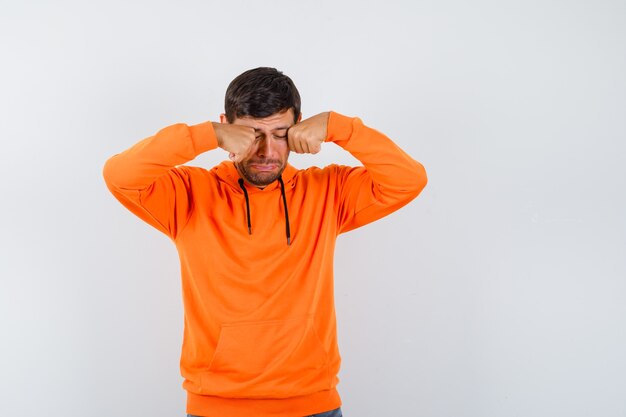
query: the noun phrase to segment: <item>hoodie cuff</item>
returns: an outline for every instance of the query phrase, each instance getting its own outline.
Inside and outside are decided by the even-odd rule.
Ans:
[[[189,130],[195,154],[198,155],[209,150],[217,148],[218,146],[217,138],[211,121],[207,121],[199,124],[189,126]]]
[[[353,131],[353,122],[354,118],[342,115],[333,111],[330,111],[327,129],[327,137],[324,142],[331,142],[342,141],[350,139]]]

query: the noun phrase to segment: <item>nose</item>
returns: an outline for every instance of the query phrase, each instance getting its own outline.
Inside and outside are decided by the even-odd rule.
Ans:
[[[262,157],[271,157],[272,155],[273,150],[274,146],[273,139],[266,135],[264,137],[260,139],[257,150],[257,156]]]

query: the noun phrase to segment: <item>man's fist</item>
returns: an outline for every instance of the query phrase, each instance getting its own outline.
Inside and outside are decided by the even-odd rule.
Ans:
[[[288,143],[290,150],[299,154],[306,153],[317,154],[321,149],[321,145],[325,140],[327,136],[327,129],[329,116],[330,112],[323,112],[302,121],[290,127],[288,131]]]
[[[229,152],[231,160],[238,162],[244,159],[250,151],[255,140],[255,132],[254,128],[242,125],[222,123],[214,123],[213,124],[219,147]]]

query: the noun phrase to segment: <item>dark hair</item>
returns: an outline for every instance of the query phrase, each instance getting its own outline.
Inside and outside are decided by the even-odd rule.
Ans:
[[[246,116],[257,118],[263,118],[289,109],[293,109],[295,123],[300,115],[300,108],[301,104],[299,92],[290,78],[274,68],[260,67],[248,70],[236,77],[228,86],[225,97],[225,113],[229,123],[233,123],[236,118]]]

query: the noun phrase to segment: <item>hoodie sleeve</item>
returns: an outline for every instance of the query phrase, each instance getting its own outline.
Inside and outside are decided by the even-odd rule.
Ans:
[[[211,121],[191,126],[180,123],[169,126],[159,131],[156,135],[146,138],[123,152],[108,159],[104,165],[103,174],[107,187],[118,200],[133,213],[174,240],[186,223],[192,210],[191,187],[188,170],[177,166],[193,159],[198,155],[211,149],[217,148],[217,139]]]
[[[360,167],[338,167],[339,198],[338,213],[338,224],[340,233],[362,226],[385,216],[405,205],[418,196],[427,183],[425,168],[401,149],[385,135],[367,126],[357,117],[352,118],[330,111],[326,142],[333,142],[349,152],[364,165]]]

